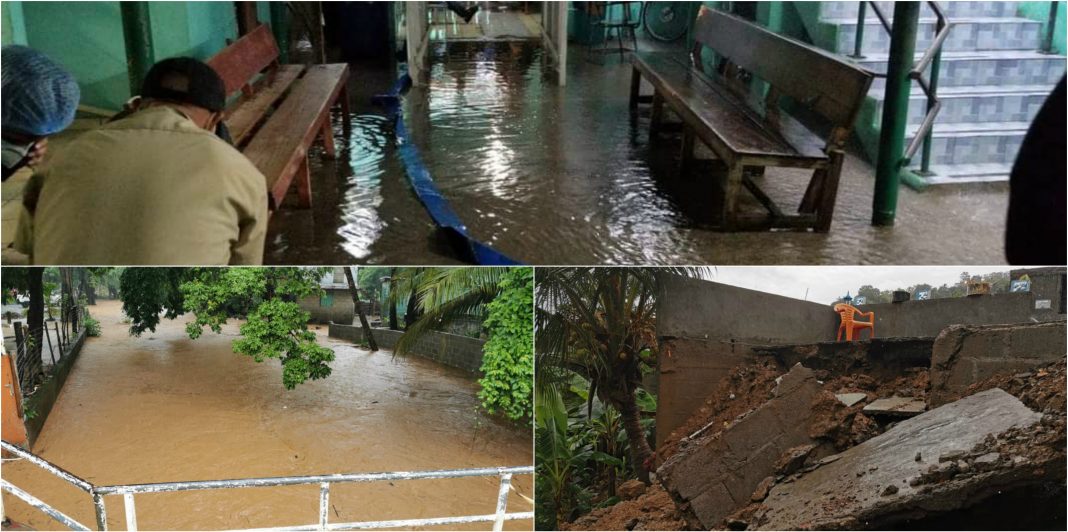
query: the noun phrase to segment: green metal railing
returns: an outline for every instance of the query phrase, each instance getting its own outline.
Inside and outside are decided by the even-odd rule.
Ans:
[[[927,184],[920,176],[930,175],[931,153],[934,122],[942,106],[937,94],[942,50],[952,25],[937,1],[928,1],[928,5],[936,17],[935,36],[919,60],[913,63],[920,7],[918,2],[897,2],[894,6],[894,25],[876,2],[861,2],[858,12],[858,22],[853,57],[863,58],[863,29],[869,4],[884,29],[892,35],[886,73],[874,73],[887,79],[879,144],[872,221],[873,225],[892,225],[896,214],[897,190],[902,180],[916,188],[921,188]],[[908,120],[908,103],[911,92],[911,81],[915,81],[926,96],[926,113],[914,137],[904,146],[905,131]],[[915,175],[906,169],[922,146],[920,170]]]
[[[1049,12],[1046,29],[1042,44],[1040,50],[1043,53],[1050,54],[1054,53],[1053,46],[1053,41],[1056,28],[1056,23],[1058,8],[1058,2],[1057,1],[1050,2]]]
[[[908,165],[922,144],[920,175],[930,175],[932,129],[934,121],[942,105],[937,95],[943,44],[948,37],[951,24],[938,2],[928,1],[927,3],[936,16],[936,31],[934,40],[908,73],[908,78],[917,82],[926,97],[926,114],[919,131],[905,150],[902,167]],[[888,33],[893,33],[891,23],[877,3],[873,2],[860,2],[853,58],[863,58],[863,29],[866,16],[866,8],[869,3],[879,21]],[[930,66],[930,77],[926,77],[923,72]],[[882,73],[874,73],[878,77],[887,77]]]

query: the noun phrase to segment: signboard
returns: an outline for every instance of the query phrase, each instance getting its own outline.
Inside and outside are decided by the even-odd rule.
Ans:
[[[1031,283],[1029,279],[1021,278],[1021,279],[1010,281],[1010,292],[1015,293],[1023,293],[1030,292]]]
[[[922,290],[915,293],[915,300],[930,300],[930,290]]]
[[[854,298],[853,303],[855,305],[862,305],[866,304],[866,296],[859,296],[859,295]]]
[[[1035,309],[1047,310],[1051,309],[1051,300],[1047,299],[1041,299],[1035,301]]]

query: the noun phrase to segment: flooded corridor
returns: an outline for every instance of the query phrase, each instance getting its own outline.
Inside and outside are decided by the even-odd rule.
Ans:
[[[389,350],[372,353],[326,337],[326,328],[317,331],[321,343],[335,350],[332,376],[284,390],[277,360],[260,363],[232,351],[231,342],[237,335],[237,324],[231,321],[220,336],[207,331],[199,340],[189,340],[184,330],[186,319],[163,320],[155,333],[130,338],[117,301],[104,301],[89,310],[102,323],[102,337],[89,338],[32,451],[97,485],[256,477],[532,465],[531,432],[491,418],[478,411],[477,383],[467,374],[415,356],[392,359]],[[137,495],[139,528],[191,530],[299,525],[318,522],[318,485]],[[330,522],[344,522],[494,513],[499,479],[481,478],[331,485]],[[27,463],[4,462],[3,477],[81,522],[95,523],[90,496]],[[7,516],[38,529],[54,529],[58,524],[14,498],[5,496]],[[534,497],[531,476],[515,476],[508,511],[531,511],[532,507],[523,497]],[[125,529],[122,497],[107,496],[108,524],[112,530]],[[531,521],[507,521],[505,529],[530,530]],[[459,529],[490,529],[492,522],[452,527]]]
[[[829,233],[723,233],[713,230],[716,167],[700,163],[682,176],[677,173],[678,140],[667,136],[650,143],[647,111],[633,118],[628,108],[630,67],[614,55],[591,61],[582,47],[571,48],[567,87],[558,87],[536,42],[441,42],[433,44],[429,87],[413,90],[405,99],[405,120],[432,176],[473,236],[515,259],[535,264],[991,264],[1004,262],[1003,242],[1008,193],[1005,184],[935,187],[919,193],[902,186],[895,228],[870,226],[874,169],[856,155],[846,158],[833,225]],[[393,145],[392,126],[370,102],[371,95],[387,91],[393,80],[391,69],[354,65],[351,97],[356,115],[354,132],[336,162],[313,157],[315,206],[312,210],[284,209],[272,217],[266,259],[269,264],[310,263],[448,264],[456,260],[409,187]],[[785,210],[795,207],[807,185],[809,173],[772,168],[758,182]],[[760,209],[755,200],[745,195],[745,209]]]

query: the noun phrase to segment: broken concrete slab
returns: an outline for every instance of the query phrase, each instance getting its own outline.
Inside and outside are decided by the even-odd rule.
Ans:
[[[999,374],[1012,374],[1024,372],[1064,359],[1068,350],[1065,321],[1000,325],[974,326],[957,325],[947,328],[936,338],[932,352],[929,399],[931,407],[936,407],[952,400],[973,384]]]
[[[885,415],[899,417],[910,417],[923,413],[926,409],[926,403],[924,400],[911,397],[899,397],[895,396],[888,398],[881,398],[867,405],[863,409],[863,413],[871,415]]]
[[[863,393],[839,393],[834,396],[846,406],[849,407],[867,398],[867,394]]]
[[[722,430],[708,431],[697,438],[681,443],[679,449],[657,471],[657,477],[677,501],[684,501],[705,530],[715,526],[736,509],[749,503],[759,484],[767,477],[774,474],[777,463],[785,451],[798,446],[816,443],[808,436],[812,413],[810,406],[821,388],[812,371],[798,364],[784,376],[768,401]]]
[[[999,389],[990,389],[903,421],[886,432],[837,455],[837,459],[772,487],[762,504],[753,514],[749,528],[761,530],[883,528],[898,520],[931,512],[952,510],[963,507],[971,498],[989,496],[993,484],[989,475],[1002,474],[1000,482],[1017,474],[1032,482],[1036,471],[987,471],[981,475],[954,477],[960,474],[960,464],[956,462],[937,463],[937,458],[959,450],[970,451],[997,435],[1015,428],[1029,427],[1039,422],[1041,415],[1029,409],[1016,398]],[[920,461],[914,460],[918,452],[922,457]],[[1056,469],[1047,467],[1041,471]]]

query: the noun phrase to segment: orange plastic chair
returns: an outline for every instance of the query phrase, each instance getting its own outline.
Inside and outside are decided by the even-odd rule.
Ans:
[[[863,329],[870,329],[870,338],[874,338],[874,321],[875,317],[874,312],[869,312],[865,313],[850,305],[845,303],[839,303],[834,305],[834,310],[840,315],[841,321],[838,330],[837,341],[841,341],[844,330],[846,341],[852,342],[854,333]],[[855,316],[866,317],[871,321],[864,322],[862,321],[856,321]]]

